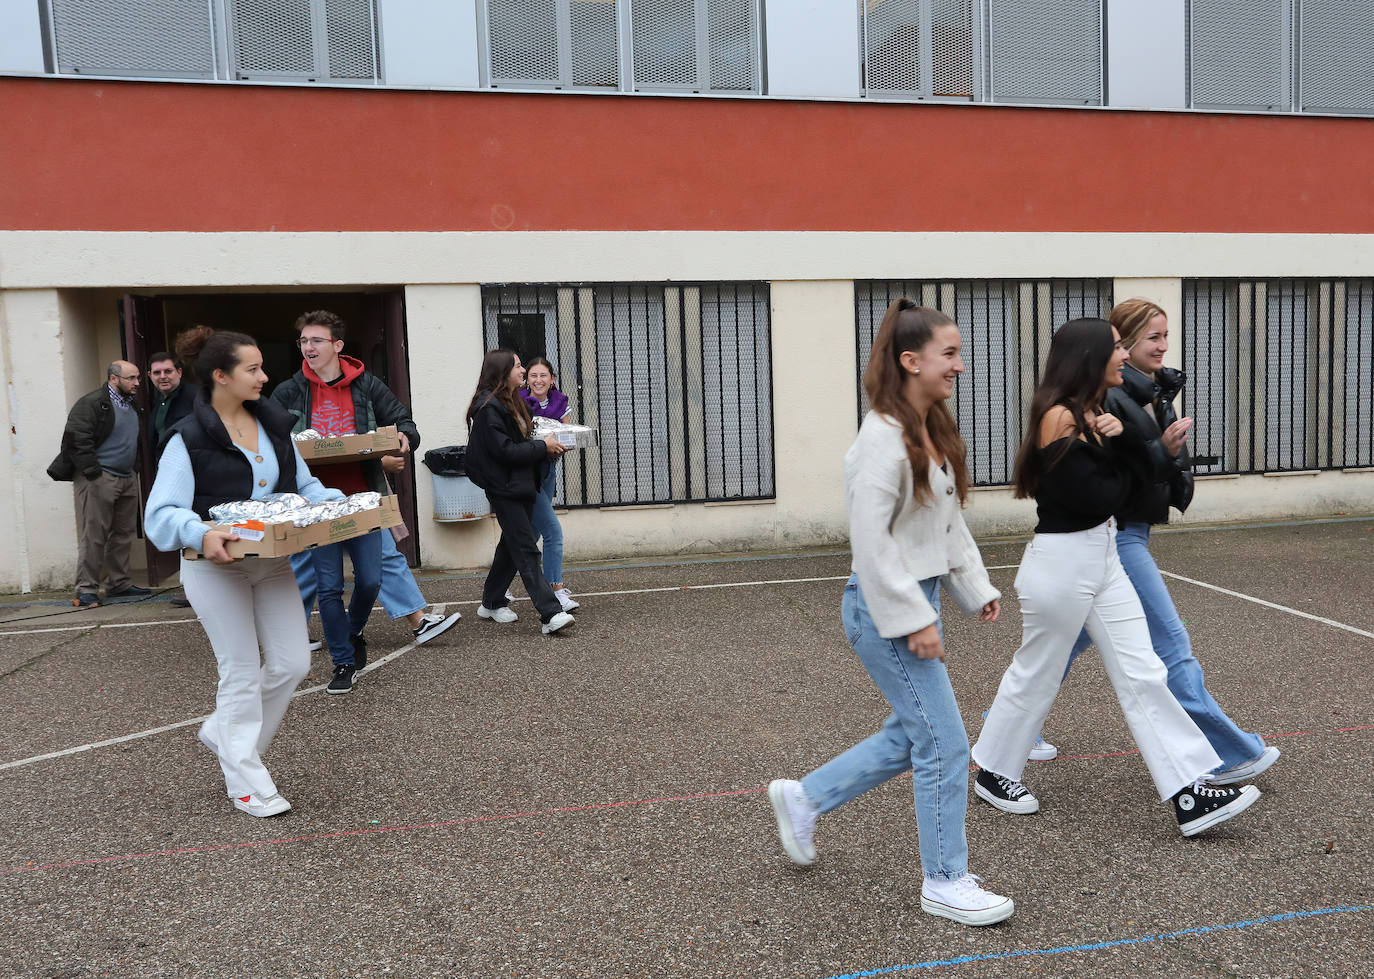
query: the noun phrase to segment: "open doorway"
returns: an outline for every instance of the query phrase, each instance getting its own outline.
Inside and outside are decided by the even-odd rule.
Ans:
[[[176,334],[196,324],[245,333],[258,341],[269,380],[265,396],[300,369],[301,360],[295,341],[294,322],[303,311],[327,309],[342,317],[347,325],[344,352],[361,360],[365,367],[384,381],[404,404],[411,405],[403,290],[394,288],[372,292],[253,292],[126,295],[120,305],[124,357],[146,371],[150,354],[160,351],[173,351]],[[416,458],[392,481],[409,535],[397,545],[412,567],[417,566],[419,557],[414,469]],[[159,552],[147,545],[150,583],[155,584],[176,570],[177,556]],[[145,444],[144,499],[152,482],[151,446]]]

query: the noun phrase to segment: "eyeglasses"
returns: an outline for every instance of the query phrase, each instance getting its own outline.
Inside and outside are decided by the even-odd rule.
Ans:
[[[318,346],[337,342],[331,338],[309,337],[301,337],[298,341],[299,347]]]

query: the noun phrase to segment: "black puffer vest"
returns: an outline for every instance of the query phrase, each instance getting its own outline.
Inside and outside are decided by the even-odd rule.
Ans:
[[[181,434],[190,458],[195,484],[192,508],[204,519],[209,520],[209,509],[217,504],[250,499],[253,492],[252,467],[240,448],[232,442],[223,423],[208,401],[203,391],[197,391],[191,414],[177,423],[172,430]],[[273,492],[296,492],[297,478],[294,447],[290,437],[293,419],[289,412],[264,397],[256,401],[244,401],[245,408],[261,422],[278,461],[279,474]]]

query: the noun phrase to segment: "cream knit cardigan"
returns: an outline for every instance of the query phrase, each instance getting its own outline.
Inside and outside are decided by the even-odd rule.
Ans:
[[[963,518],[952,477],[932,462],[928,471],[932,498],[918,504],[913,495],[913,479],[899,421],[871,411],[865,418],[858,435],[845,457],[844,466],[853,570],[857,574],[864,601],[882,638],[902,638],[937,621],[938,616],[918,583],[937,575],[966,614],[975,614],[1001,594],[991,584],[980,555]]]

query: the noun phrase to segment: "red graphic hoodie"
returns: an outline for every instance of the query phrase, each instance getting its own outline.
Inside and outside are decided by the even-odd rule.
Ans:
[[[340,355],[339,362],[343,374],[333,382],[322,381],[313,371],[308,362],[302,362],[302,373],[311,386],[311,411],[310,426],[324,436],[357,435],[351,383],[365,372],[363,364],[352,356]],[[361,462],[349,462],[317,467],[313,472],[326,486],[336,488],[349,495],[369,489]]]

